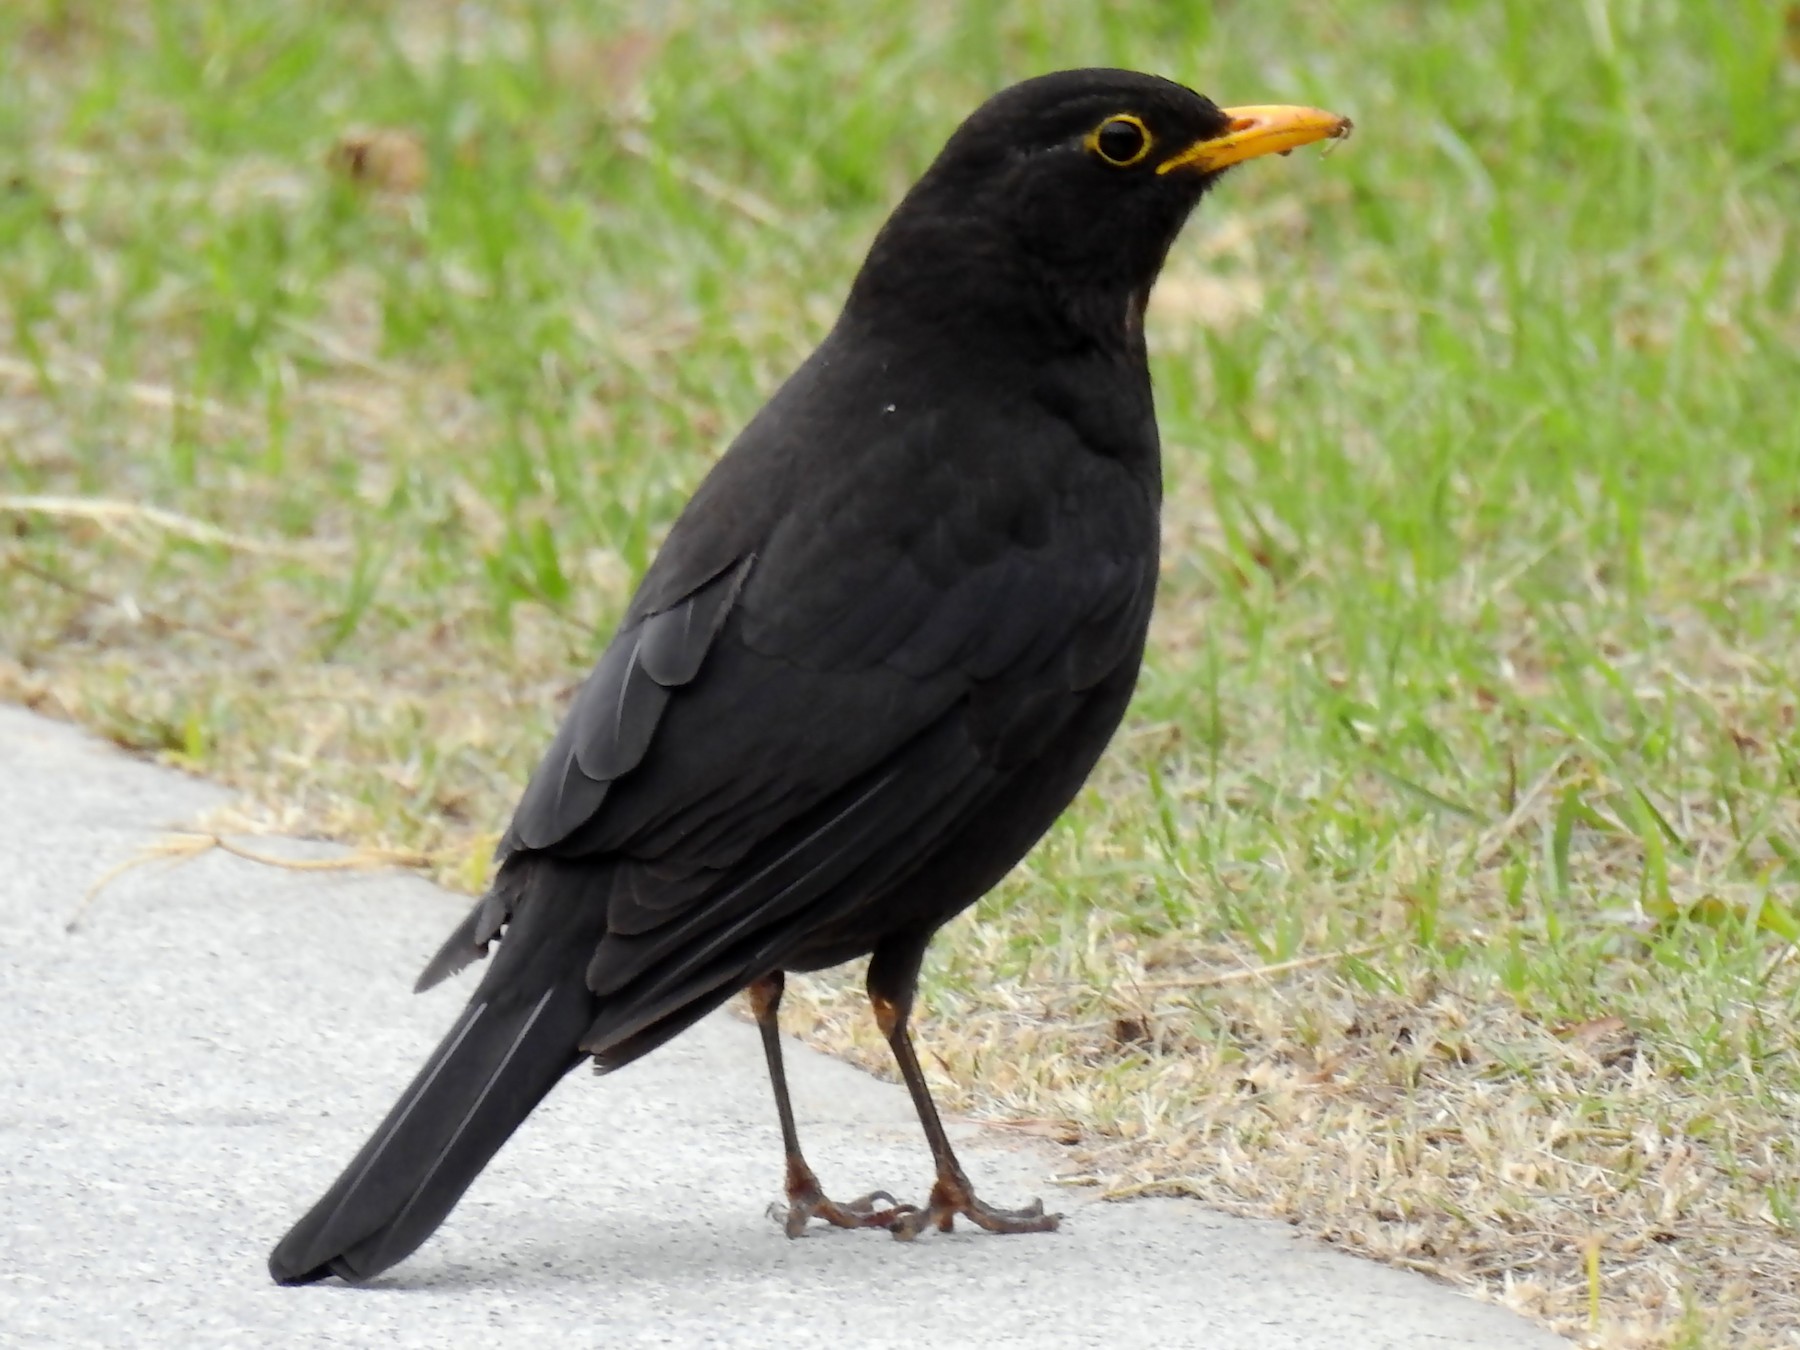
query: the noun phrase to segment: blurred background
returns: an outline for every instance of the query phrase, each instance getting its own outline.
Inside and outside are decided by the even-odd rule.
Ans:
[[[1002,889],[940,939],[927,975],[938,1090],[964,1110],[1065,1145],[1071,1185],[1194,1195],[1460,1282],[1598,1345],[1782,1345],[1800,1320],[1796,941],[1800,930],[1800,7],[1772,0],[1342,0],[1001,4],[10,0],[0,11],[0,692],[243,789],[238,828],[307,831],[393,851],[453,885],[477,889],[511,801],[675,511],[738,426],[827,328],[873,230],[962,116],[1002,84],[1053,68],[1112,63],[1167,74],[1229,103],[1310,102],[1356,118],[1353,141],[1232,173],[1177,244],[1151,314],[1168,492],[1165,575],[1153,651],[1128,728],[1072,814]],[[795,1031],[882,1069],[886,1059],[838,974],[792,998]]]

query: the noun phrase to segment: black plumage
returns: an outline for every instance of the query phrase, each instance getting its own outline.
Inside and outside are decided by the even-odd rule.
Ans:
[[[1141,321],[1150,288],[1183,221],[1225,166],[1347,130],[1342,120],[1301,108],[1224,109],[1175,83],[1127,72],[1090,69],[1042,77],[1005,90],[969,117],[879,232],[834,329],[731,445],[681,515],[525,792],[501,844],[495,884],[424,970],[424,989],[499,945],[467,1009],[362,1152],[270,1257],[277,1281],[372,1277],[418,1247],[543,1094],[586,1057],[611,1070],[651,1050],[746,988],[762,1025],[787,1154],[790,1233],[814,1217],[908,1235],[963,1215],[998,1232],[1053,1228],[1057,1216],[979,1203],[936,1120],[906,1029],[921,958],[934,930],[993,886],[1050,825],[1080,787],[1124,713],[1140,664],[1158,571],[1160,457]],[[773,1025],[784,971],[817,969],[872,952],[867,988],[932,1144],[938,1178],[926,1205],[826,1200],[800,1154]]]

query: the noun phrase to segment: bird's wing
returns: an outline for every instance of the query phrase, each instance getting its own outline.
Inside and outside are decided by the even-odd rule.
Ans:
[[[586,680],[517,807],[501,852],[555,849],[598,818],[611,786],[642,763],[674,691],[693,682],[737,599],[755,558],[747,555],[700,581],[673,606],[645,616],[628,618]]]
[[[993,473],[973,476],[944,460],[957,447],[986,446],[975,428],[922,424],[880,453],[862,455],[769,521],[752,549],[721,559],[704,487],[644,583],[660,607],[631,614],[582,690],[517,808],[499,881],[421,979],[428,984],[482,952],[511,913],[507,873],[541,854],[617,861],[606,930],[587,972],[604,1010],[585,1047],[600,1053],[713,1003],[780,960],[804,935],[918,864],[963,814],[1023,767],[1078,710],[1085,692],[1137,652],[1154,584],[1154,553],[1144,548],[1144,514],[1156,509],[1139,484],[1078,450],[1053,443],[993,456]],[[664,558],[694,558],[688,585],[672,584]]]

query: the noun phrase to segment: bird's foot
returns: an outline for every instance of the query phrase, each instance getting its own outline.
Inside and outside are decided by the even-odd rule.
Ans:
[[[788,1204],[785,1210],[779,1205],[770,1206],[770,1217],[780,1223],[789,1239],[799,1237],[812,1219],[817,1218],[840,1228],[891,1228],[906,1216],[917,1212],[917,1207],[899,1202],[886,1191],[876,1191],[846,1202],[837,1202],[824,1195],[816,1179],[808,1173],[802,1178],[791,1181],[787,1192]]]
[[[952,1232],[956,1216],[960,1215],[986,1231],[1003,1234],[1054,1231],[1059,1225],[1062,1215],[1045,1212],[1040,1199],[1018,1210],[988,1206],[979,1200],[965,1177],[953,1175],[939,1178],[933,1187],[928,1207],[905,1207],[887,1226],[897,1240],[911,1240],[933,1225],[941,1232]]]

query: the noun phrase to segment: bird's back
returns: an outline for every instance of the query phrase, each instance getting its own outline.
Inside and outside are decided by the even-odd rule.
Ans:
[[[616,637],[523,798],[508,836],[499,892],[543,858],[620,862],[629,879],[590,967],[590,982],[610,1000],[586,1046],[608,1061],[649,1048],[639,1033],[693,999],[717,1000],[769,969],[816,959],[821,931],[835,950],[921,920],[917,904],[890,903],[905,877],[931,864],[972,819],[1029,797],[1031,829],[1011,828],[1013,863],[1064,806],[1116,723],[1136,671],[1155,584],[1158,498],[1154,439],[1124,456],[1096,446],[1068,411],[1071,385],[1054,370],[993,362],[947,381],[941,351],[890,352],[876,336],[839,330],[772,400],[718,464],[675,526]],[[991,862],[959,879],[939,863],[938,923],[972,901],[993,882]],[[1044,756],[1078,763],[1054,803],[1044,801]],[[676,641],[704,651],[679,664],[658,655]],[[1128,367],[1112,399],[1128,406],[1134,395]]]

